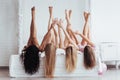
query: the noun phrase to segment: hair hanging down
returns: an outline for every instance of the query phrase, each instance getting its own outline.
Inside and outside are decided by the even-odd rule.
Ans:
[[[77,65],[77,50],[71,46],[70,46],[66,48],[66,69],[69,73],[70,72],[74,71]]]
[[[86,69],[92,69],[96,64],[95,56],[94,53],[93,49],[89,46],[86,46],[84,49],[84,65]]]
[[[54,73],[55,68],[56,54],[56,48],[53,44],[49,43],[51,44],[47,44],[45,48],[45,77],[48,78],[52,78]]]
[[[39,49],[34,45],[32,45],[28,47],[24,50],[22,52],[21,56],[20,56],[23,64],[24,66],[25,72],[32,75],[33,74],[37,72],[39,68],[40,61],[39,60]]]

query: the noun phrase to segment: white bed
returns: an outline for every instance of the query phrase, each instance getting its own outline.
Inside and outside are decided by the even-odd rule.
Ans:
[[[91,70],[86,70],[83,65],[83,53],[81,53],[79,52],[78,54],[77,67],[74,72],[70,73],[67,73],[66,69],[65,68],[65,58],[64,51],[60,49],[57,49],[57,53],[56,51],[57,54],[56,63],[54,77],[72,77],[87,76],[97,76],[98,74],[98,68],[99,68],[98,64],[95,66],[96,67]],[[41,62],[39,71],[35,74],[34,75],[30,75],[26,74],[23,68],[23,64],[22,66],[19,56],[20,55],[12,55],[10,59],[10,65],[9,63],[10,68],[9,73],[10,71],[10,77],[44,77],[44,71],[43,67],[44,69],[44,63],[43,65],[44,61],[44,57],[41,57]],[[96,62],[98,63],[98,61]]]

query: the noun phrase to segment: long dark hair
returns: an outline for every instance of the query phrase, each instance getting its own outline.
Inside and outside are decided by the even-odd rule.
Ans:
[[[95,55],[93,50],[92,47],[88,46],[85,46],[84,51],[84,65],[86,69],[92,69],[96,64]]]
[[[32,45],[23,50],[21,56],[20,57],[24,66],[25,72],[32,75],[33,74],[37,72],[39,68],[40,61],[39,58],[40,60],[39,55],[39,49],[34,45]]]

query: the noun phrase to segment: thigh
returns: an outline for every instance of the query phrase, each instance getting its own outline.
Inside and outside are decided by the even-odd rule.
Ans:
[[[37,38],[33,37],[35,38],[31,37],[30,36],[27,46],[33,45],[37,45],[35,46],[39,47],[39,44]]]

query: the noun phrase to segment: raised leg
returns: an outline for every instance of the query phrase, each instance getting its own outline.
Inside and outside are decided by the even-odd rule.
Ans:
[[[53,7],[51,5],[49,8],[49,13],[50,17],[49,15],[48,27],[48,31],[50,29],[53,18]]]
[[[32,45],[36,45],[38,48],[39,45],[37,39],[37,34],[35,22],[35,8],[34,6],[31,10],[32,17],[30,29],[30,36],[28,41],[27,46]]]
[[[55,24],[53,20],[53,23],[52,23],[50,28],[44,37],[41,44],[39,48],[41,51],[44,51],[45,46],[49,43],[52,43],[58,45],[55,43],[56,39],[56,34],[57,36],[55,29],[54,31],[54,27],[56,23]]]
[[[58,35],[59,35],[59,40],[60,42],[59,42],[59,48],[65,48],[65,45],[64,45],[64,39],[63,39],[63,36],[62,33],[63,33],[62,29],[60,27],[58,27]],[[59,26],[59,25],[58,25]]]
[[[77,40],[77,38],[74,33],[71,26],[71,20],[70,22],[72,11],[73,10],[66,11],[68,10],[65,10],[65,14],[67,23],[67,27],[66,30],[73,41],[77,44],[80,42]]]
[[[69,19],[71,19],[72,10],[69,10]]]
[[[59,28],[60,26],[63,31],[67,40],[69,41],[69,43],[74,45],[76,49],[79,49],[75,42],[71,39],[68,33],[64,28],[63,25],[63,21],[61,19],[58,24],[58,26]]]
[[[44,37],[40,46],[39,47],[40,51],[44,51],[44,49],[47,44],[47,43],[51,43],[52,37],[52,35],[51,30],[49,30]]]
[[[88,38],[89,32],[88,19],[90,14],[86,12],[84,12],[85,23],[84,26],[83,31],[83,35],[87,38]],[[86,44],[86,41],[82,38],[81,44],[84,45]]]

